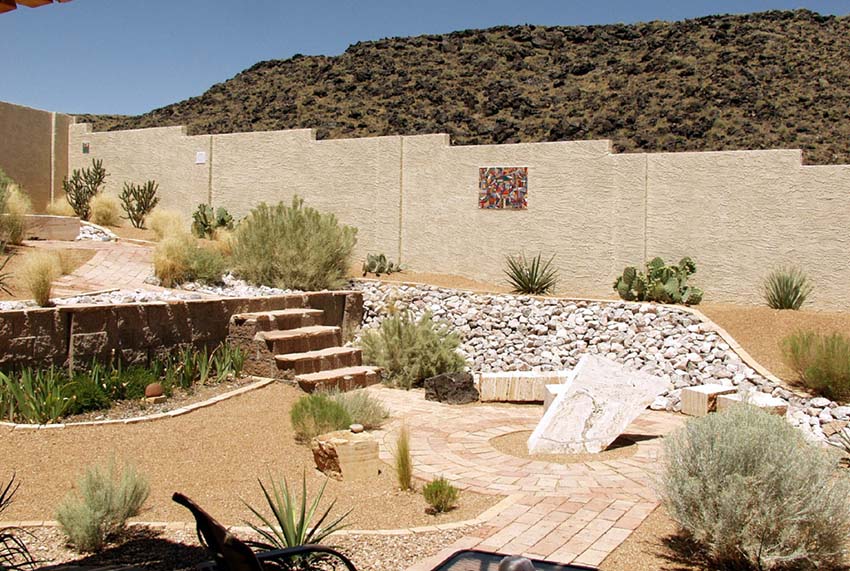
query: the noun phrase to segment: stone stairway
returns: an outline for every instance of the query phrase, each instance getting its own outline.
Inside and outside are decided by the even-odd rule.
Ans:
[[[336,389],[344,391],[367,386],[380,381],[379,369],[362,365],[362,357],[360,349],[342,346],[342,333],[340,327],[326,324],[324,310],[302,307],[277,310],[235,314],[231,317],[228,338],[231,343],[240,346],[246,353],[245,371],[250,374],[292,381],[307,392],[322,389]]]

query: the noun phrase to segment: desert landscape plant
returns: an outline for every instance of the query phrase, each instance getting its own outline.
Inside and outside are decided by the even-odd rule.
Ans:
[[[783,356],[786,363],[798,376],[799,381],[807,387],[833,400],[842,400],[850,398],[850,339],[839,333],[823,334],[806,331],[796,331],[782,341]]]
[[[364,278],[368,273],[372,273],[378,276],[385,274],[390,274],[400,272],[401,268],[399,264],[396,264],[389,260],[386,255],[382,253],[378,254],[373,254],[369,253],[363,264],[362,269]]]
[[[0,241],[17,245],[21,244],[26,237],[26,215],[32,212],[32,205],[28,196],[15,184],[9,184],[2,193],[0,200]]]
[[[121,202],[121,206],[126,215],[126,219],[130,221],[133,227],[138,228],[144,228],[146,218],[153,210],[159,202],[159,198],[157,195],[158,185],[154,180],[150,180],[141,185],[125,182],[123,189],[119,197]]]
[[[63,188],[67,200],[77,216],[84,220],[89,220],[91,213],[91,200],[101,191],[101,187],[108,176],[101,160],[92,159],[92,166],[81,169],[74,169],[70,177],[65,177],[63,181]]]
[[[164,209],[158,206],[151,211],[146,220],[147,225],[154,233],[156,240],[163,240],[165,237],[180,233],[185,233],[185,222],[180,214],[174,211]]]
[[[352,418],[343,406],[323,393],[314,393],[300,398],[293,406],[290,412],[290,417],[296,439],[302,442],[308,442],[313,438],[321,434],[347,428],[352,424]]]
[[[102,193],[98,193],[90,200],[90,221],[101,226],[119,226],[121,217],[120,216],[121,205],[118,199],[110,194]]]
[[[422,492],[425,499],[434,513],[444,513],[450,511],[456,504],[460,491],[445,478],[441,476],[424,485]]]
[[[401,490],[406,491],[410,491],[414,489],[413,484],[413,463],[410,445],[410,433],[407,425],[402,425],[398,433],[395,446],[393,450],[393,458],[397,481]]]
[[[210,284],[219,283],[226,268],[226,261],[220,252],[210,247],[206,247],[188,233],[182,232],[165,237],[154,247],[154,273],[164,287],[171,287],[190,281],[195,281]]]
[[[627,301],[647,301],[691,305],[697,305],[702,301],[703,291],[696,287],[688,285],[689,277],[696,273],[696,264],[691,258],[687,257],[681,259],[677,265],[666,265],[659,256],[646,263],[646,271],[642,272],[631,266],[625,268],[622,274],[616,278],[613,287],[620,297]]]
[[[102,550],[108,541],[119,539],[125,530],[127,520],[138,515],[150,492],[150,488],[146,478],[138,472],[132,464],[126,464],[119,467],[113,458],[105,465],[95,465],[88,467],[78,481],[76,493],[69,494],[60,505],[57,511],[57,520],[71,545],[81,552],[96,552]]]
[[[552,292],[557,282],[557,269],[552,266],[554,255],[544,262],[541,253],[529,260],[524,253],[517,255],[508,255],[505,260],[506,266],[504,272],[507,277],[508,282],[516,293],[535,295],[544,295]]]
[[[838,473],[835,455],[820,447],[808,444],[800,432],[781,417],[769,414],[749,405],[740,405],[723,412],[689,420],[685,427],[665,438],[660,492],[667,511],[689,537],[704,549],[713,565],[760,569],[797,568],[831,568],[843,562],[850,533],[850,479]]]
[[[380,401],[364,389],[342,392],[335,391],[330,393],[330,398],[341,406],[349,415],[353,423],[361,424],[367,430],[373,430],[381,427],[389,416],[389,412]]]
[[[294,547],[307,544],[319,544],[331,534],[345,527],[344,520],[351,512],[350,510],[334,519],[329,518],[337,500],[332,500],[315,522],[313,521],[317,513],[327,484],[326,479],[308,507],[306,480],[306,475],[302,474],[302,488],[300,498],[291,493],[286,479],[277,484],[270,476],[271,490],[260,480],[259,482],[268,508],[272,515],[269,517],[245,502],[246,507],[259,519],[262,525],[249,523],[250,527],[263,538],[265,542],[253,542],[254,546],[265,549]]]
[[[0,571],[21,571],[34,568],[36,563],[22,537],[25,532],[20,528],[12,526],[0,528]],[[14,473],[5,484],[0,484],[0,519],[12,503],[20,484],[16,482]]]
[[[59,277],[61,272],[61,263],[56,253],[44,250],[35,250],[24,254],[21,265],[19,278],[39,306],[44,307],[49,306],[53,281]]]
[[[72,403],[67,387],[67,379],[63,370],[52,367],[45,369],[35,369],[26,367],[15,373],[0,373],[0,417],[9,421],[36,424],[45,424],[53,422],[59,418],[68,410]]]
[[[46,213],[50,215],[59,216],[67,216],[71,217],[76,215],[74,210],[69,203],[67,199],[63,197],[64,198],[57,198],[47,204],[46,209]]]
[[[765,277],[762,283],[762,295],[769,307],[780,310],[799,310],[814,288],[806,275],[800,268],[790,266],[788,267],[780,267],[773,270]]]
[[[7,265],[14,255],[15,254],[9,254],[4,257],[2,262],[0,262],[0,290],[8,295],[12,295],[11,285],[12,273],[4,271]],[[5,243],[0,242],[0,255],[5,251]]]
[[[262,203],[251,211],[235,230],[233,244],[233,268],[235,273],[252,284],[302,290],[314,290],[331,289],[342,283],[351,264],[351,255],[356,242],[356,229],[340,224],[333,214],[323,213],[305,205],[302,199],[296,196],[288,206],[283,203],[272,206]]]
[[[226,208],[222,207],[215,209],[211,206],[203,203],[198,205],[193,215],[192,232],[197,238],[213,238],[216,231],[220,229],[228,230],[232,230],[234,226],[234,222],[233,218]]]
[[[430,313],[426,312],[420,319],[415,320],[409,311],[392,311],[384,318],[378,328],[365,331],[362,336],[361,343],[365,363],[383,368],[389,384],[408,389],[421,383],[424,379],[444,373],[462,371],[467,362],[457,351],[461,341],[458,334],[450,330],[446,324],[435,322]]]

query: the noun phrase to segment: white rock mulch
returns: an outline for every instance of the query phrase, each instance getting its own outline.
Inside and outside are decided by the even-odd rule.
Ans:
[[[78,241],[113,241],[118,239],[117,235],[105,228],[86,221],[81,221],[80,233],[75,240]]]

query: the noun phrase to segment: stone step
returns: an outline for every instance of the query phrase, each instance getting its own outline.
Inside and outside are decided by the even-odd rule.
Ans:
[[[233,315],[230,321],[230,335],[238,337],[251,338],[260,331],[285,330],[320,325],[323,321],[324,314],[322,310],[307,308],[293,308],[271,311],[245,313]]]
[[[284,330],[261,331],[257,333],[255,339],[265,343],[269,351],[275,355],[309,352],[341,345],[341,328],[333,326],[310,326]]]
[[[361,388],[380,382],[380,368],[367,366],[354,366],[295,376],[295,380],[303,391],[310,393],[316,390],[329,390],[334,389],[345,391]]]
[[[362,354],[359,349],[351,347],[330,347],[324,349],[299,353],[294,353],[282,355],[276,355],[275,359],[278,369],[299,375],[319,372],[334,369],[358,366],[362,365]]]

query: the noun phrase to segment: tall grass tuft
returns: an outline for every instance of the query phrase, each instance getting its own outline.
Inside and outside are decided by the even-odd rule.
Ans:
[[[305,206],[302,199],[296,196],[289,207],[281,202],[275,206],[261,204],[253,209],[234,231],[233,246],[234,273],[254,284],[304,290],[332,289],[342,283],[351,264],[351,255],[356,242],[357,229],[339,224],[334,214],[322,213],[315,209]]]
[[[802,384],[827,397],[836,400],[850,399],[850,339],[840,334],[819,334],[811,332],[798,331],[785,338],[782,343],[785,362],[798,376]]]
[[[68,539],[69,543],[82,552],[96,552],[103,549],[107,542],[120,538],[124,531],[128,519],[138,515],[150,492],[148,481],[131,465],[124,465],[119,469],[112,459],[106,466],[95,465],[87,468],[77,483],[77,494],[70,494],[60,505],[57,512],[57,519]]]
[[[554,255],[544,262],[540,253],[535,257],[528,260],[524,253],[516,256],[508,255],[506,259],[506,267],[504,271],[508,282],[516,293],[535,295],[544,295],[552,292],[557,282],[557,269],[552,266]]]
[[[36,250],[25,254],[19,272],[21,280],[37,304],[42,307],[49,307],[52,288],[52,284],[61,274],[61,261],[56,253],[42,250]]]
[[[186,233],[187,223],[179,213],[159,207],[155,207],[145,220],[148,226],[154,233],[156,240],[162,240],[166,237],[181,233]]]
[[[410,434],[407,426],[403,425],[400,429],[397,437],[395,449],[393,451],[394,463],[397,480],[400,488],[405,491],[411,491],[414,489],[413,484],[413,463],[410,448]]]
[[[15,184],[10,184],[5,188],[4,195],[0,201],[0,240],[17,245],[21,244],[26,237],[26,215],[32,212],[32,205],[28,196]]]
[[[90,220],[95,224],[115,227],[120,225],[121,219],[121,204],[117,198],[103,192],[92,197],[90,201]]]
[[[223,255],[217,250],[207,247],[187,233],[181,232],[166,237],[157,244],[154,250],[154,273],[164,287],[172,287],[185,282],[194,281],[210,284],[219,283],[226,268],[227,263]]]
[[[830,568],[842,563],[850,530],[850,479],[837,473],[835,454],[806,442],[799,431],[781,418],[747,405],[740,405],[726,411],[689,421],[685,427],[665,439],[661,494],[669,514],[713,561],[712,569],[722,567],[768,569],[783,568]]]
[[[454,332],[450,331],[447,325],[433,321],[430,313],[425,313],[419,320],[415,320],[408,310],[387,315],[382,321],[378,329],[365,331],[361,340],[364,362],[383,368],[389,382],[396,386],[408,389],[420,383],[427,378],[444,373],[463,371],[467,361],[456,351],[460,344],[460,337]]]
[[[323,393],[314,393],[300,398],[293,406],[290,412],[290,417],[297,441],[308,442],[313,438],[321,434],[347,428],[352,424],[352,418],[343,406]]]
[[[798,310],[806,300],[813,290],[813,286],[803,271],[795,267],[781,267],[773,270],[765,277],[762,283],[762,295],[770,308],[781,310]]]
[[[50,215],[74,217],[76,215],[73,208],[64,197],[55,199],[48,204],[46,208],[46,213]]]

